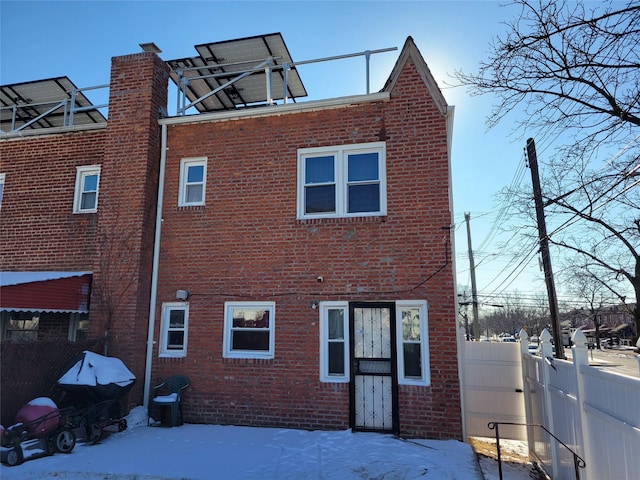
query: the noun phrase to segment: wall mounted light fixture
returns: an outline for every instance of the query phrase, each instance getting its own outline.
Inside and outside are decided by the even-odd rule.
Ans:
[[[186,301],[189,297],[190,295],[188,291],[186,290],[177,290],[176,293],[176,299],[182,301]]]
[[[314,310],[318,308],[319,304],[320,303],[316,300],[313,300],[311,303],[312,310],[313,308]]]

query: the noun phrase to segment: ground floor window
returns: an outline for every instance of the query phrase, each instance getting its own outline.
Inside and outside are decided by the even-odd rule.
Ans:
[[[165,357],[186,357],[187,341],[188,313],[189,302],[168,302],[162,304],[162,311],[160,337],[159,355]]]
[[[326,382],[349,382],[349,310],[347,302],[320,302],[320,369],[321,381]]]
[[[2,340],[18,342],[37,341],[40,321],[40,314],[37,312],[2,312],[2,324],[1,326]]]
[[[226,302],[224,316],[224,341],[223,356],[229,358],[274,358],[274,344],[275,302]]]
[[[425,301],[397,301],[396,306],[396,328],[398,347],[398,384],[421,385],[426,386],[430,385],[427,315],[427,305]]]
[[[69,327],[69,341],[76,342],[81,342],[87,340],[87,333],[89,322],[89,315],[86,313],[72,313],[70,318]]]

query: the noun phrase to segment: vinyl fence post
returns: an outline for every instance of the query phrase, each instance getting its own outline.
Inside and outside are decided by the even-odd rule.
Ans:
[[[556,434],[555,422],[553,412],[553,404],[550,389],[552,375],[556,373],[556,366],[554,365],[553,346],[551,341],[552,337],[546,327],[540,335],[540,342],[542,362],[542,368],[545,404],[545,416],[544,420],[546,428],[555,436]],[[549,449],[551,453],[552,465],[552,478],[559,478],[560,467],[559,463],[558,446],[554,438],[550,435],[549,440]],[[561,341],[563,339],[556,339],[556,342]]]
[[[528,381],[529,375],[529,368],[530,362],[528,361],[530,356],[529,349],[529,338],[527,332],[522,328],[519,333],[521,354],[520,357],[520,364],[523,384],[523,388],[525,415],[525,423],[529,424],[526,426],[527,434],[528,457],[531,461],[532,456],[530,452],[534,451],[534,443],[535,439],[533,429],[536,428],[530,425],[534,423],[531,402],[531,389]]]
[[[639,352],[640,350],[640,337],[639,337],[636,343],[636,347],[638,347]],[[640,370],[640,355],[638,355],[637,358],[639,370]]]
[[[465,338],[465,329],[461,326],[458,330],[457,340],[458,352],[458,373],[460,385],[460,389],[461,401],[460,400],[462,422],[463,438],[466,443],[467,440],[467,424],[466,407],[467,409],[466,400],[466,389],[467,385],[466,374],[467,351]]]
[[[591,438],[588,426],[588,421],[586,411],[584,407],[585,396],[584,375],[584,369],[589,368],[588,363],[588,355],[587,340],[582,330],[576,330],[572,337],[573,344],[572,349],[573,364],[576,376],[577,384],[577,396],[576,401],[579,415],[578,419],[580,423],[578,426],[578,431],[581,436],[579,444],[583,445],[584,451],[580,452],[584,458],[586,466],[585,465],[583,480],[590,480],[589,465],[593,462],[595,458],[592,454]]]

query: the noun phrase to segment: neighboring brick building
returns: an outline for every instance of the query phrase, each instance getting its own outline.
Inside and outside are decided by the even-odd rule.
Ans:
[[[177,373],[187,374],[192,382],[185,399],[185,421],[303,428],[390,431],[411,437],[462,438],[458,368],[450,174],[450,143],[452,114],[415,45],[409,37],[382,92],[335,99],[226,110],[196,115],[157,118],[166,105],[168,66],[151,52],[113,59],[108,122],[105,126],[0,138],[0,172],[6,175],[0,242],[3,271],[61,271],[94,272],[88,337],[106,338],[107,354],[120,357],[140,380],[130,402],[140,401],[157,378]],[[36,191],[57,215],[24,219],[17,237],[6,233],[33,204],[18,202],[19,190],[13,179],[34,167],[55,177],[60,190]],[[98,213],[72,214],[76,167],[99,166]],[[46,243],[33,238],[33,232],[53,231]],[[49,150],[47,163],[42,161],[42,149]]]

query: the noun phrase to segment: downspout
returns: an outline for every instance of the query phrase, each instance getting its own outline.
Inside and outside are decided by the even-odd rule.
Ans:
[[[163,205],[165,168],[166,162],[167,127],[164,123],[161,127],[161,149],[159,179],[157,205],[152,272],[151,291],[146,355],[143,400],[143,407],[148,408],[149,399],[151,384],[151,373],[153,356],[154,334],[156,311],[158,276]]]

